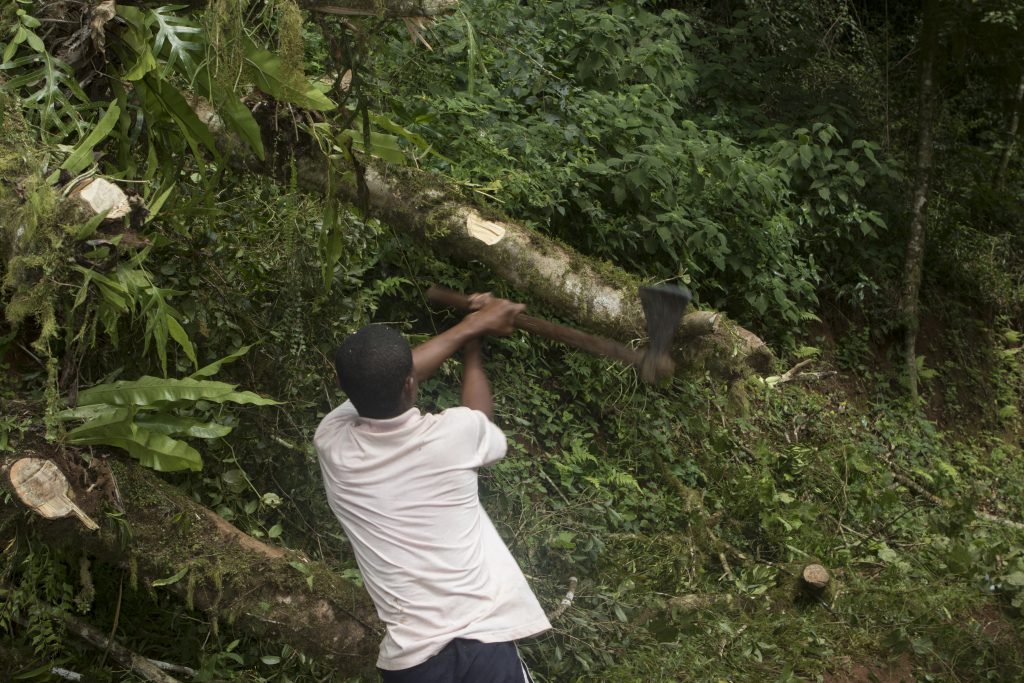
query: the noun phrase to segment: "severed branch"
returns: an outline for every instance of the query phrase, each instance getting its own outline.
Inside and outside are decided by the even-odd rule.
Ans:
[[[803,372],[802,369],[812,362],[813,359],[806,359],[799,362],[790,369],[781,375],[770,376],[760,379],[761,383],[767,387],[772,388],[789,382],[800,381],[814,381],[837,375],[836,371]]]
[[[164,672],[159,664],[166,666],[172,666],[179,671],[189,671],[193,676],[196,671],[183,667],[159,663],[132,652],[115,640],[109,639],[101,632],[89,624],[67,613],[60,615],[66,628],[80,638],[98,649],[108,652],[114,659],[140,677],[153,683],[181,683],[178,679]]]
[[[547,615],[548,620],[553,622],[560,617],[571,605],[574,599],[578,581],[577,577],[573,576],[569,580],[568,590],[558,606]]]
[[[946,501],[927,490],[924,486],[906,474],[898,470],[896,465],[889,459],[883,458],[895,480],[914,493],[924,498],[936,506],[942,508],[952,507],[952,503]],[[986,512],[975,510],[974,514],[977,519],[1006,526],[1019,530],[1024,530],[1024,523],[991,514]]]
[[[114,639],[109,638],[96,628],[65,611],[49,608],[53,616],[61,620],[66,629],[97,649],[107,652],[119,663],[140,677],[152,683],[181,683],[178,679],[164,672],[167,670],[189,676],[196,676],[196,671],[188,667],[150,659],[131,651]],[[56,666],[50,673],[66,680],[83,680],[83,675]],[[9,594],[10,588],[0,585],[0,597]],[[23,625],[25,621],[16,617],[15,621]]]

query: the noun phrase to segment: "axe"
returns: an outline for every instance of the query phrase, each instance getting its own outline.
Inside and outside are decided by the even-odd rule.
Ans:
[[[517,315],[513,322],[516,328],[556,341],[593,354],[609,358],[638,368],[642,379],[652,384],[674,373],[675,365],[669,353],[673,336],[692,296],[687,288],[674,285],[664,284],[642,288],[638,291],[645,315],[649,342],[647,349],[635,349],[618,342],[546,320],[523,314]],[[469,311],[469,298],[461,293],[433,284],[425,294],[432,304],[464,311]]]

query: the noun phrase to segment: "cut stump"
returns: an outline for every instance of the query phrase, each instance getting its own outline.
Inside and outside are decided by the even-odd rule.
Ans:
[[[810,564],[803,569],[802,578],[804,585],[813,591],[818,592],[824,590],[828,585],[830,581],[830,576],[827,570],[821,564]]]

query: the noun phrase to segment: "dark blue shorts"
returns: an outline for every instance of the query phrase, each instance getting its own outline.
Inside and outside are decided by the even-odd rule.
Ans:
[[[488,643],[465,639],[454,639],[439,652],[424,662],[411,668],[392,671],[380,670],[383,683],[533,683],[520,658],[514,642]]]

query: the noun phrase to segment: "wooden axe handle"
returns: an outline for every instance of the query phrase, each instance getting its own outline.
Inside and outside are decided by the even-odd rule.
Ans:
[[[644,358],[644,352],[633,349],[623,344],[599,336],[586,333],[570,327],[520,313],[512,322],[516,328],[565,344],[584,351],[636,366],[640,366]],[[448,307],[463,311],[469,311],[469,297],[460,293],[434,284],[427,290],[426,295],[429,301],[436,305]]]

